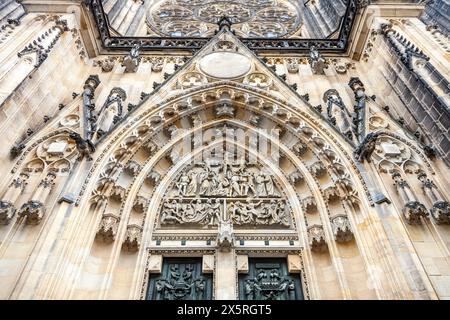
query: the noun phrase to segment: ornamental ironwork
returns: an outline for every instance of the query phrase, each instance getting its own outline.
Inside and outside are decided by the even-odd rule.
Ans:
[[[321,39],[283,38],[283,36],[295,31],[296,26],[298,22],[293,22],[292,28],[286,28],[282,31],[273,32],[269,34],[268,30],[258,32],[262,34],[265,32],[265,37],[258,36],[258,33],[250,37],[246,36],[245,32],[241,32],[241,41],[252,50],[259,52],[277,51],[282,53],[297,52],[308,52],[312,46],[321,52],[330,53],[341,53],[346,51],[349,41],[351,31],[358,12],[362,7],[358,6],[358,0],[348,0],[347,7],[340,26],[340,29],[336,31],[337,37]],[[103,46],[109,50],[125,50],[130,51],[134,46],[139,45],[141,51],[154,51],[167,49],[189,51],[195,52],[204,46],[210,40],[211,36],[195,36],[196,32],[191,32],[192,36],[182,37],[175,33],[171,33],[172,36],[163,35],[158,37],[152,36],[145,37],[125,36],[112,36],[109,21],[102,4],[102,0],[91,0],[87,2],[93,15],[94,20],[97,26]],[[272,14],[267,13],[260,17],[265,19],[267,22]],[[296,21],[291,13],[286,19],[290,16],[292,21]],[[274,37],[266,37],[271,34]],[[164,34],[164,28],[161,33]]]

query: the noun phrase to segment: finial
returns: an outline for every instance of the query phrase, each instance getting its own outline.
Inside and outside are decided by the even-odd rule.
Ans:
[[[232,22],[231,19],[225,16],[224,16],[218,21],[219,29],[220,30],[225,29],[230,31],[231,29]]]

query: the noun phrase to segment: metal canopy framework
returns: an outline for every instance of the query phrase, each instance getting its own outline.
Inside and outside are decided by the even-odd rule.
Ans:
[[[241,41],[252,50],[259,52],[269,52],[275,50],[280,53],[299,53],[309,51],[310,47],[315,46],[319,51],[334,53],[342,53],[346,51],[348,46],[351,32],[359,9],[364,6],[359,3],[365,3],[365,1],[353,0],[348,0],[348,5],[340,27],[339,36],[335,39],[311,39],[289,38],[242,38]],[[119,36],[112,36],[110,32],[110,25],[101,0],[87,0],[87,3],[90,8],[97,26],[102,43],[106,50],[129,50],[138,43],[141,51],[153,51],[169,49],[174,50],[188,50],[195,52],[204,46],[211,39],[204,37],[141,37]]]

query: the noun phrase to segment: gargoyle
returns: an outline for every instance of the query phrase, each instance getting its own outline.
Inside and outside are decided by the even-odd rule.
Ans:
[[[80,134],[74,132],[72,133],[68,136],[76,142],[77,149],[79,153],[78,161],[80,161],[86,156],[88,160],[88,161],[92,161],[92,157],[90,155],[96,151],[95,147],[91,141],[86,139],[83,139],[80,135]]]

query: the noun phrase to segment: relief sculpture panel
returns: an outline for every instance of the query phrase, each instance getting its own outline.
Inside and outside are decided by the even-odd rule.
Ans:
[[[290,210],[273,176],[266,170],[259,165],[247,163],[246,161],[224,161],[209,160],[194,164],[184,169],[165,196],[161,206],[160,227],[167,227],[179,225],[187,225],[207,228],[216,227],[222,221],[231,221],[234,226],[241,227],[274,227],[289,228],[291,224]]]

